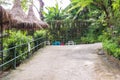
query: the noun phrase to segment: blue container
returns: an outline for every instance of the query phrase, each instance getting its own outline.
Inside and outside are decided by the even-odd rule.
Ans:
[[[51,44],[53,45],[60,45],[61,44],[60,41],[56,41]]]

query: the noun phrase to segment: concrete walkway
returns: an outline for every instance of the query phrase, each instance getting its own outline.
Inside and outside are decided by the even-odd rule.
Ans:
[[[2,80],[120,80],[120,75],[118,70],[113,68],[108,67],[104,62],[104,60],[101,60],[100,55],[97,55],[97,49],[103,48],[101,43],[97,43],[95,44],[80,45],[66,46],[49,46],[45,48],[39,50],[35,56],[33,57],[28,61],[23,64],[22,64],[15,70],[11,71],[11,73],[3,78]]]

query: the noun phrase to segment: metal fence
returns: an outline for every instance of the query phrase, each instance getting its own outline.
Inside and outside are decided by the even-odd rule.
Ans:
[[[38,39],[31,41],[30,42],[19,45],[16,46],[2,51],[0,51],[1,54],[2,52],[3,56],[1,60],[0,69],[2,71],[7,69],[14,68],[15,70],[16,66],[17,66],[21,63],[26,59],[28,58],[36,51],[40,48],[45,46],[45,38],[38,38]],[[19,54],[18,51],[18,50],[20,50]]]

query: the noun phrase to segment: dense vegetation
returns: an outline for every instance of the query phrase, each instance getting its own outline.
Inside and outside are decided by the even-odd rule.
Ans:
[[[35,52],[38,48],[39,47],[40,48],[44,46],[44,44],[38,46],[38,44],[42,43],[45,39],[46,37],[46,30],[40,30],[33,33],[33,35],[28,35],[27,32],[23,31],[10,30],[9,33],[10,34],[9,37],[7,37],[3,38],[4,53],[3,51],[4,59],[3,57],[4,61],[5,62],[6,62],[14,58],[15,56],[15,52],[17,57],[18,56],[22,55],[21,57],[17,58],[16,62],[18,66],[24,59],[28,58],[33,52],[34,54],[34,50]],[[13,63],[12,61],[11,63],[7,64],[6,67],[3,68],[6,69],[12,67]],[[28,53],[29,49],[28,44],[30,44],[30,47],[31,51],[29,52]],[[38,47],[36,47],[37,45]]]
[[[97,10],[95,11],[96,8],[92,6],[89,8],[86,7],[82,9],[80,9],[82,11],[79,11],[79,10],[80,7],[75,8],[73,7],[77,5],[76,4],[71,2],[72,3],[65,8],[66,9],[61,9],[58,4],[58,3],[53,7],[49,7],[47,8],[48,12],[43,12],[45,17],[45,20],[50,24],[49,33],[50,37],[51,35],[50,40],[52,41],[56,41],[54,40],[60,41],[66,43],[66,42],[71,40],[76,42],[77,44],[82,43],[90,43],[99,42],[100,40],[98,39],[100,35],[101,35],[103,30],[105,29],[104,24],[103,26],[100,20],[98,20],[98,16],[101,14],[100,10]],[[101,18],[103,17],[101,16],[100,16]]]
[[[58,41],[66,43],[67,41],[72,40],[76,42],[77,44],[84,43],[90,43],[101,42],[103,43],[103,47],[108,53],[109,54],[119,59],[120,59],[120,22],[119,24],[120,18],[120,10],[119,12],[120,6],[120,0],[71,0],[71,3],[64,9],[60,8],[57,2],[54,7],[47,7],[48,12],[43,12],[44,18],[44,20],[48,22],[50,26],[48,30],[43,30],[37,31],[31,35],[29,35],[28,37],[27,32],[17,31],[10,31],[10,35],[9,38],[6,39],[5,37],[4,42],[4,49],[7,49],[12,47],[18,45],[29,42],[29,41],[37,39],[41,37],[42,37],[46,38],[51,41],[51,43],[55,41]],[[4,54],[9,56],[5,58],[5,61],[9,60],[14,57],[12,56],[15,54],[12,54],[14,50],[12,50],[8,53],[6,53]],[[17,50],[17,55],[18,55],[26,51],[27,47],[28,46],[24,46],[18,49]],[[23,7],[24,7],[26,11],[27,8],[25,4],[27,3],[27,0],[22,0]],[[27,56],[25,54],[24,56],[20,58],[19,62]],[[35,42],[30,45],[35,46],[37,45],[37,42]],[[6,5],[10,3],[6,3],[7,1],[5,0],[5,3],[4,1],[0,4],[4,3]],[[38,41],[41,42],[43,41]],[[47,37],[46,36],[47,33]]]
[[[120,25],[119,23],[120,17],[119,13],[120,14],[119,10],[120,6],[120,0],[70,0],[72,1],[72,5],[73,5],[69,10],[69,11],[74,10],[78,8],[79,8],[76,13],[76,15],[82,12],[82,10],[86,9],[87,7],[88,11],[88,19],[93,19],[95,20],[92,24],[98,23],[97,24],[96,28],[98,26],[100,28],[102,28],[102,33],[101,31],[102,35],[99,38],[99,40],[102,40],[103,44],[103,48],[111,55],[112,55],[117,58],[120,59],[120,45],[119,47],[120,42],[119,35],[120,31],[119,27]],[[91,38],[88,38],[88,42],[89,40]],[[93,40],[96,40],[94,37]],[[96,34],[98,33],[97,31]],[[92,27],[94,27],[93,25]],[[90,33],[89,34],[90,36]]]
[[[54,38],[52,39],[55,40],[62,40],[63,37],[65,40],[66,35],[60,35],[60,34],[64,32],[64,33],[68,31],[73,33],[70,35],[76,37],[71,39],[79,43],[91,43],[98,42],[102,41],[103,43],[103,48],[111,55],[112,55],[117,58],[120,59],[120,40],[119,34],[120,32],[119,26],[120,26],[119,22],[120,18],[120,14],[119,10],[120,6],[120,0],[71,0],[71,4],[66,7],[67,8],[63,10],[62,11],[60,7],[59,9],[57,4],[55,7],[52,7],[48,8],[48,12],[49,13],[45,14],[46,18],[47,21],[51,21],[51,20],[55,21],[60,20],[71,20],[71,19],[75,21],[76,20],[82,20],[89,21],[90,23],[87,27],[87,29],[84,33],[84,35],[80,36],[82,34],[79,34],[79,37],[74,35],[74,32],[78,33],[75,31],[73,30],[78,29],[80,29],[79,25],[75,27],[73,25],[72,28],[70,26],[66,28],[65,24],[64,27],[61,28],[58,26],[56,31],[56,27],[50,29],[50,33],[51,31]],[[68,40],[72,40],[68,37],[70,37],[69,32],[67,36]],[[61,39],[56,38],[57,36],[58,38],[58,34],[55,34],[56,32],[59,33],[59,38],[61,37]],[[82,26],[85,30],[86,28],[85,26]],[[68,22],[67,25],[70,25],[70,22]],[[53,25],[55,26],[53,22],[52,27]],[[51,16],[48,16],[49,15]],[[63,28],[65,29],[62,29]]]
[[[2,48],[1,45],[0,48],[1,49],[4,51],[2,52],[0,52],[0,64],[4,65],[2,64],[5,63],[5,65],[4,69],[9,69],[7,68],[13,67],[13,65],[13,63],[15,67],[15,65],[19,65],[23,60],[27,58],[31,55],[37,50],[42,47],[44,47],[44,42],[46,39],[46,32],[48,32],[44,29],[39,30],[39,28],[36,32],[36,30],[25,30],[27,29],[23,30],[14,28],[13,27],[14,26],[11,26],[12,28],[8,29],[3,31],[3,33],[2,32],[1,30],[0,35],[0,40],[3,42],[0,44],[3,44]],[[22,7],[24,11],[27,11],[28,9],[29,4],[32,3],[32,0],[21,0]],[[0,5],[11,5],[11,4],[13,0],[1,0],[0,3]],[[2,38],[1,37],[1,33],[6,35]],[[4,26],[4,23],[3,26],[0,25],[0,27],[5,27]],[[12,24],[11,22],[9,26]],[[31,27],[35,27],[34,25]],[[37,0],[40,1],[42,0]],[[0,68],[1,70],[1,66]]]

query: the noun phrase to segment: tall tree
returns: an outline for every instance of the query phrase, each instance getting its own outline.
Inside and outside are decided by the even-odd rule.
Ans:
[[[105,17],[104,19],[106,22],[108,27],[109,26],[110,28],[111,24],[110,20],[112,16],[111,14],[114,14],[111,12],[113,12],[112,8],[113,0],[71,0],[72,5],[73,5],[69,10],[69,11],[74,9],[79,8],[79,9],[76,14],[80,13],[81,11],[82,10],[86,7],[90,8],[88,7],[93,6],[97,8],[95,9],[100,9],[98,10],[102,11],[102,13],[103,13]]]

